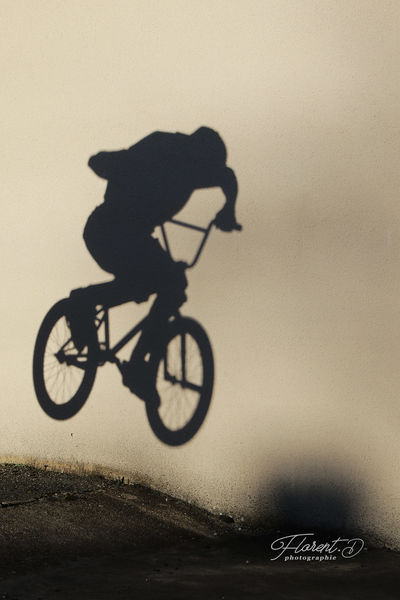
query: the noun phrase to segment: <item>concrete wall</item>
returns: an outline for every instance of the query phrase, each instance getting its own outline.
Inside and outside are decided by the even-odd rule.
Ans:
[[[399,67],[399,4],[394,1],[240,1],[214,0],[125,1],[17,2],[2,0],[0,11],[2,82],[1,184],[2,196],[2,417],[1,454],[64,463],[97,464],[135,475],[155,486],[208,507],[245,516],[294,516],[305,523],[350,522],[395,547],[400,548],[400,403],[400,346]],[[56,422],[41,411],[34,394],[31,376],[32,351],[38,327],[48,307],[75,287],[105,279],[85,249],[81,235],[86,218],[104,194],[104,183],[85,166],[90,155],[100,150],[126,147],[153,130],[190,132],[204,124],[217,128],[228,145],[229,163],[236,171],[240,186],[238,217],[244,228],[240,235],[214,232],[199,265],[190,275],[190,297],[184,311],[204,323],[214,346],[217,372],[212,408],[200,433],[184,447],[170,448],[157,441],[148,425],[143,404],[121,386],[119,373],[111,366],[101,368],[89,401],[77,416],[66,422]],[[223,203],[220,191],[196,192],[188,211],[201,222]],[[116,330],[122,331],[144,308],[127,305],[115,311]]]

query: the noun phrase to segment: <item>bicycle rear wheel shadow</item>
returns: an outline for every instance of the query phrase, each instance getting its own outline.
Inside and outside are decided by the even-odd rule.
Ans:
[[[33,378],[36,395],[41,408],[51,417],[58,420],[64,420],[72,417],[80,410],[86,401],[94,384],[98,364],[94,357],[96,348],[87,346],[80,351],[75,348],[67,321],[68,299],[63,299],[58,302],[49,310],[40,327],[35,344],[33,362]]]

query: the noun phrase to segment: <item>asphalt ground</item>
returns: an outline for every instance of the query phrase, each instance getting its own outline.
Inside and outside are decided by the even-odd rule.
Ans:
[[[288,551],[278,558],[279,552],[271,550],[272,542],[285,534],[281,531],[249,531],[226,515],[213,515],[192,505],[142,486],[104,478],[100,475],[58,472],[25,465],[2,464],[0,471],[0,599],[12,600],[119,599],[141,598],[162,599],[218,599],[329,600],[338,598],[344,600],[398,600],[400,596],[400,553],[366,546],[353,558],[344,558],[334,551],[331,559],[323,561],[284,559],[292,553]]]

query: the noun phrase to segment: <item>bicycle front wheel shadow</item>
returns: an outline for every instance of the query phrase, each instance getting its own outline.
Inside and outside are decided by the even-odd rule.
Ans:
[[[212,396],[214,377],[214,364],[211,346],[205,330],[195,320],[185,317],[179,317],[169,324],[164,343],[154,353],[151,358],[156,388],[161,402],[158,408],[153,402],[146,402],[146,409],[149,422],[154,433],[163,442],[172,446],[180,445],[189,441],[199,430],[207,414]]]
[[[77,413],[82,407],[89,395],[95,379],[97,364],[93,357],[93,348],[85,347],[81,352],[75,348],[71,335],[66,316],[69,299],[63,299],[56,303],[49,311],[45,317],[39,330],[36,341],[33,360],[33,376],[35,392],[40,406],[50,417],[60,420],[68,419]]]

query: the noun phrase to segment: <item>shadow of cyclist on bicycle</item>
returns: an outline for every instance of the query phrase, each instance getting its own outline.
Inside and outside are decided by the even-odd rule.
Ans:
[[[149,324],[143,331],[130,361],[123,365],[123,381],[131,391],[144,400],[158,402],[157,394],[145,358],[150,340],[154,339],[162,326],[186,300],[185,290],[187,281],[184,271],[187,264],[173,261],[152,234],[153,230],[170,219],[184,207],[194,190],[202,188],[221,187],[226,199],[225,205],[216,215],[215,224],[218,229],[228,232],[242,229],[235,219],[235,205],[238,188],[234,171],[226,166],[226,146],[217,132],[207,127],[201,127],[190,135],[178,133],[154,132],[127,149],[109,152],[103,151],[89,158],[89,166],[98,175],[108,181],[103,203],[96,208],[88,218],[83,235],[89,252],[101,268],[114,275],[115,280],[72,291],[68,318],[74,343],[79,350],[97,335],[92,321],[96,304],[112,307],[129,301],[144,302],[154,293],[158,295],[151,309]]]

